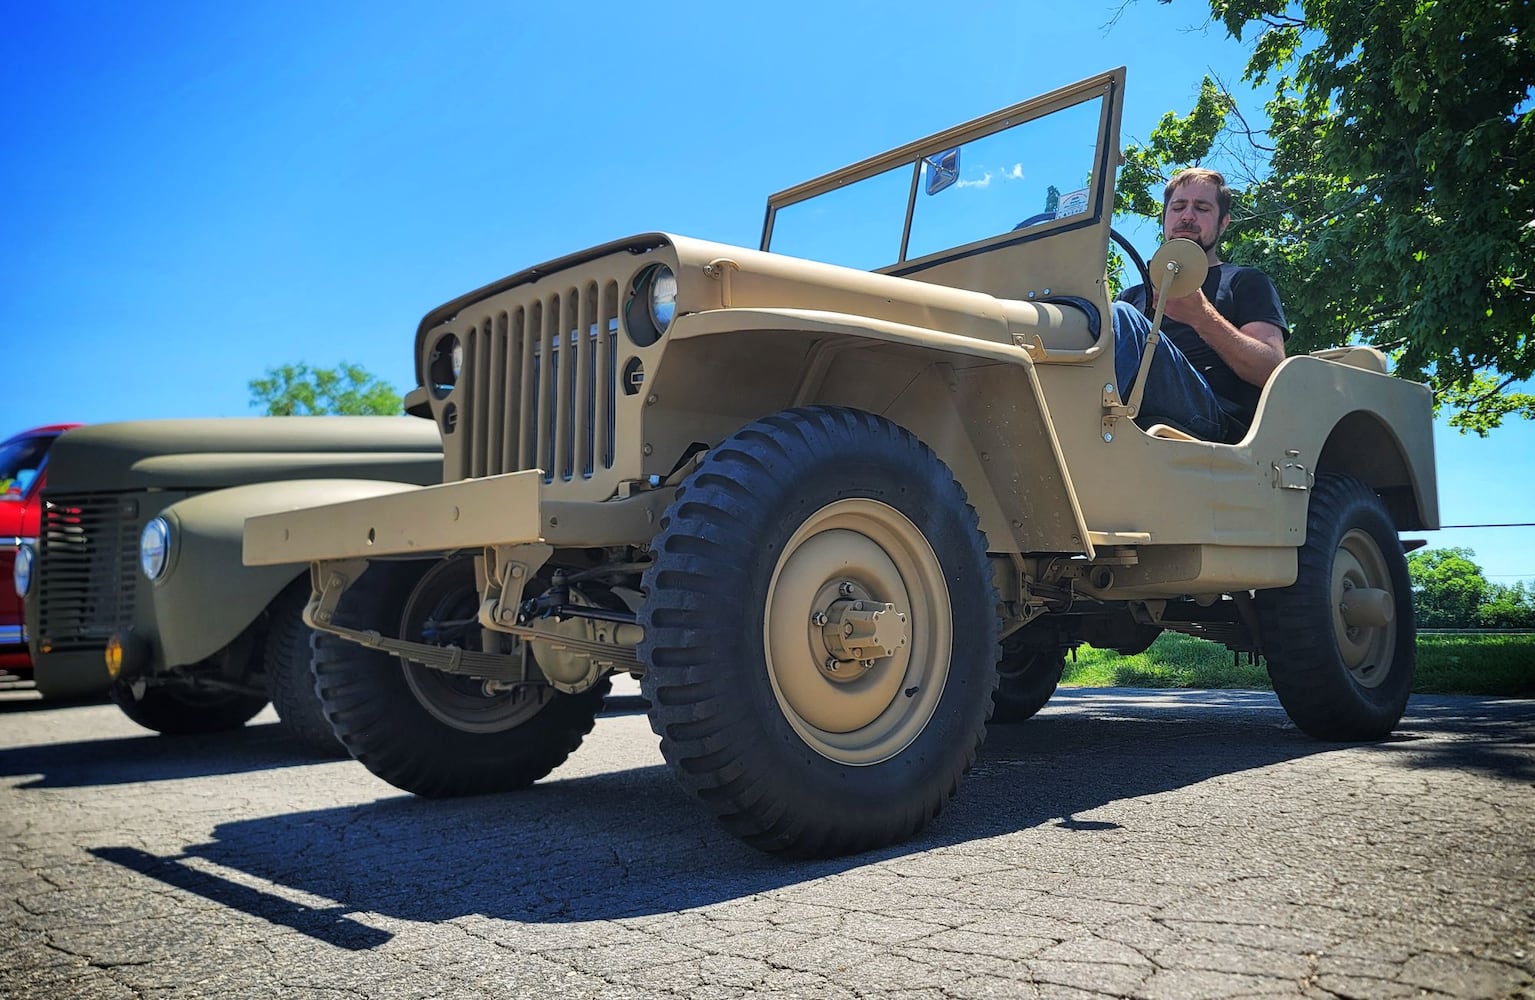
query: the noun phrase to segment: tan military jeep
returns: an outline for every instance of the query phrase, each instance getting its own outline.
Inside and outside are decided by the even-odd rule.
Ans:
[[[443,435],[446,483],[424,488],[378,483],[373,497],[249,519],[244,542],[248,564],[311,562],[317,682],[329,719],[352,753],[388,782],[426,796],[524,787],[557,767],[589,731],[612,672],[638,674],[664,754],[677,776],[729,830],[763,849],[826,856],[908,838],[938,812],[976,756],[992,712],[1022,719],[1045,703],[1073,643],[1136,651],[1170,628],[1264,655],[1281,702],[1301,729],[1323,740],[1367,740],[1387,735],[1403,713],[1414,669],[1414,628],[1400,529],[1434,529],[1438,518],[1428,390],[1388,376],[1380,353],[1361,347],[1287,359],[1264,392],[1253,428],[1238,445],[1196,441],[1170,427],[1139,428],[1116,384],[1105,272],[1124,75],[1119,69],[920,140],[770,197],[760,251],[655,233],[618,241],[523,271],[433,310],[418,327],[412,411],[434,417]],[[1170,246],[1149,267],[1156,282],[1198,282],[1204,259]]]

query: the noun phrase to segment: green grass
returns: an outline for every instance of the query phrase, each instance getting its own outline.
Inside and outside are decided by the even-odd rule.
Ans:
[[[1263,663],[1252,664],[1245,655],[1239,661],[1225,646],[1169,631],[1163,634],[1144,654],[1124,656],[1084,645],[1077,650],[1075,662],[1068,658],[1062,686],[1114,686],[1160,688],[1225,688],[1272,689]],[[1414,692],[1428,693],[1493,695],[1515,697],[1535,697],[1535,635],[1427,635],[1418,637]]]

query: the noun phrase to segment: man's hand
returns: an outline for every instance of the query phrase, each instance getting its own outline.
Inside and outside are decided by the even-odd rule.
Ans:
[[[1261,388],[1285,356],[1283,330],[1267,322],[1250,322],[1239,328],[1235,327],[1218,312],[1200,288],[1186,296],[1168,299],[1164,311],[1164,318],[1186,324],[1211,346],[1241,379]]]

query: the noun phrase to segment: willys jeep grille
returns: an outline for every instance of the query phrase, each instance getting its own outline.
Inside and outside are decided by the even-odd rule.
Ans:
[[[462,333],[465,351],[463,395],[466,413],[455,429],[463,435],[458,452],[458,478],[479,477],[534,468],[543,469],[545,483],[592,477],[614,466],[615,412],[618,383],[619,288],[616,281],[589,281],[536,298],[508,303],[504,295],[484,305],[493,306]]]
[[[102,648],[113,633],[126,630],[133,623],[136,562],[140,529],[137,499],[111,495],[78,497],[56,496],[46,497],[39,536],[38,611],[39,638],[50,642],[54,651]]]

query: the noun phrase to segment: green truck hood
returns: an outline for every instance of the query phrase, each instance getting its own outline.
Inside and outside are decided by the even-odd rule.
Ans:
[[[395,480],[425,485],[441,481],[441,440],[433,422],[412,417],[275,417],[154,420],[88,425],[66,433],[54,445],[49,457],[49,494],[105,492],[146,489],[203,490],[292,478],[350,478]]]

